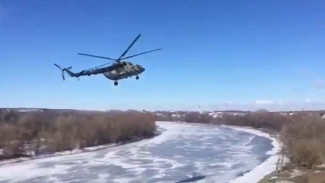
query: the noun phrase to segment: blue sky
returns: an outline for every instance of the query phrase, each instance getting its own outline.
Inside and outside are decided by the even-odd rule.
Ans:
[[[112,109],[138,109],[155,110],[184,109],[188,110],[235,109],[247,109],[266,108],[272,110],[311,109],[325,108],[324,78],[325,56],[325,1],[273,0],[232,1],[226,0],[213,1],[207,0],[154,0],[69,1],[36,1],[0,0],[0,61],[1,65],[0,78],[0,107],[37,107],[105,110]],[[128,54],[132,54],[160,47],[164,50],[130,59],[130,61],[143,65],[146,69],[138,81],[133,78],[120,81],[118,87],[101,75],[90,77],[81,77],[79,82],[74,78],[68,78],[63,82],[58,69],[54,67],[53,62],[63,66],[73,66],[72,71],[77,71],[105,63],[105,60],[90,58],[77,55],[78,51],[111,57],[118,57],[139,32],[143,35]]]

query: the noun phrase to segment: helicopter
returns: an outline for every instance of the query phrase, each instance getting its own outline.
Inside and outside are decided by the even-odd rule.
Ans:
[[[138,80],[141,73],[145,71],[145,69],[141,65],[132,63],[125,60],[127,59],[145,54],[156,51],[161,50],[161,48],[151,50],[143,52],[129,56],[126,56],[127,53],[134,44],[140,38],[141,34],[139,34],[127,48],[121,55],[120,57],[116,59],[112,58],[94,55],[82,53],[78,53],[78,55],[93,57],[103,59],[110,60],[114,61],[113,62],[103,64],[86,70],[83,70],[77,73],[75,73],[70,70],[73,67],[63,68],[56,64],[53,64],[62,71],[62,79],[65,80],[65,76],[64,73],[66,73],[71,77],[76,77],[79,79],[80,76],[87,76],[99,74],[103,74],[106,78],[114,81],[114,85],[117,86],[118,84],[118,80],[124,79],[127,78],[131,78],[132,76],[136,76],[137,81]]]

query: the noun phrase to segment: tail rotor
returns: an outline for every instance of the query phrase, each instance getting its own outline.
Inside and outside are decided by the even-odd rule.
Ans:
[[[64,72],[72,68],[72,67],[65,68],[61,68],[59,65],[55,64],[54,65],[62,71],[62,79],[65,80],[65,77]]]

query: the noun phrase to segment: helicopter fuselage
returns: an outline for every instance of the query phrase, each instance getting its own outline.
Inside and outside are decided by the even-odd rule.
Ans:
[[[127,62],[123,61],[123,67],[120,67],[103,73],[105,77],[111,80],[117,81],[121,79],[129,78],[130,77],[135,76],[139,77],[137,76],[146,70],[141,66],[137,64],[132,64],[131,62]]]
[[[132,77],[132,76],[136,76],[136,79],[140,79],[138,75],[145,71],[145,69],[141,66],[137,64],[130,63],[125,60],[131,58],[138,56],[156,51],[161,50],[161,48],[151,50],[143,52],[129,56],[126,56],[127,53],[134,44],[139,38],[141,35],[140,33],[127,48],[121,55],[120,57],[116,58],[112,58],[95,55],[88,54],[82,53],[77,53],[80,55],[98,58],[109,60],[113,60],[114,62],[113,64],[109,63],[102,64],[102,65],[85,70],[83,70],[77,73],[75,73],[70,70],[73,67],[63,68],[56,64],[54,64],[56,67],[62,71],[62,79],[65,80],[65,76],[64,75],[65,73],[69,74],[69,76],[78,78],[82,76],[89,76],[93,75],[102,74],[107,78],[111,80],[114,80],[114,85],[118,85],[118,80],[119,80]],[[109,65],[111,66],[106,66]]]

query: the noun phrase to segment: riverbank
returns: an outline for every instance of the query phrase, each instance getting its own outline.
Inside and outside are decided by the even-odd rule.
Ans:
[[[260,165],[255,168],[251,171],[235,180],[229,183],[241,183],[246,182],[253,183],[251,182],[262,183],[325,183],[325,164],[319,165],[312,169],[310,169],[294,165],[290,161],[288,152],[282,152],[284,144],[280,141],[280,135],[277,131],[266,129],[257,129],[257,132],[261,130],[264,134],[268,134],[265,137],[269,136],[269,138],[273,139],[273,144],[278,144],[279,146],[273,149],[278,149],[276,154],[273,154],[273,158],[272,156]],[[248,127],[247,129],[245,126],[244,130],[248,132],[252,130],[253,134],[256,129]],[[236,127],[230,126],[241,130],[243,127]]]
[[[324,183],[325,181],[325,169],[324,165],[320,165],[322,166],[319,166],[315,169],[308,169],[295,166],[296,167],[286,168],[280,172],[275,171],[266,176],[261,180],[257,183]]]
[[[159,133],[156,133],[154,136],[146,138],[140,138],[135,140],[124,142],[117,143],[113,143],[102,145],[95,146],[82,148],[83,149],[77,149],[69,150],[58,152],[48,154],[32,155],[28,157],[22,157],[11,159],[5,160],[1,160],[0,162],[0,166],[10,164],[17,163],[21,163],[21,162],[33,160],[47,158],[64,156],[81,154],[82,153],[87,153],[102,150],[128,144],[138,142],[142,140],[149,139],[159,135]]]

